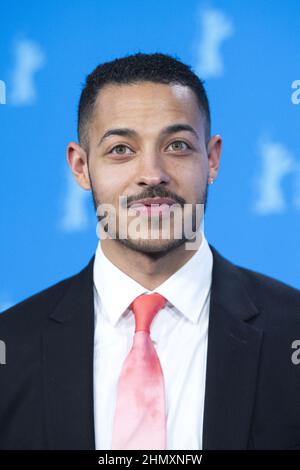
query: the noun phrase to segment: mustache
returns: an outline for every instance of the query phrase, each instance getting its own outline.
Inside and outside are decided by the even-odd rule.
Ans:
[[[131,196],[127,198],[127,205],[139,200],[157,197],[164,198],[168,198],[172,199],[182,207],[183,207],[186,202],[183,198],[172,192],[160,186],[154,186],[156,187],[151,187],[136,196]]]

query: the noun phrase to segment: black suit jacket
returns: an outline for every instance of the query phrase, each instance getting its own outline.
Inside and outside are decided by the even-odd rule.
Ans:
[[[215,248],[210,245],[213,255],[213,272],[210,311],[203,435],[203,449],[277,449],[300,448],[300,366],[292,362],[292,342],[300,337],[300,291],[274,279],[235,265],[222,256]],[[16,305],[0,315],[0,339],[6,343],[6,364],[0,365],[0,449],[95,449],[93,407],[93,346],[94,324],[93,281],[94,256],[81,272],[58,283]]]

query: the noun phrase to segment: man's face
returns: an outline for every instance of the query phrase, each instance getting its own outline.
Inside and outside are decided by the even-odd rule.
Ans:
[[[174,219],[168,239],[163,239],[161,222],[153,228],[161,235],[155,239],[150,234],[150,225],[144,225],[140,236],[128,236],[124,239],[119,238],[118,223],[126,212],[128,225],[137,217],[150,223],[167,217],[168,213],[152,212],[147,209],[130,216],[129,205],[137,200],[158,197],[171,199],[183,208],[184,204],[193,205],[193,210],[188,210],[187,214],[193,215],[193,230],[195,230],[195,204],[202,204],[202,209],[206,202],[208,182],[208,157],[205,142],[205,122],[194,93],[188,86],[159,84],[149,82],[140,82],[135,84],[123,85],[108,85],[100,91],[96,101],[94,115],[89,128],[89,155],[88,162],[90,182],[95,209],[101,204],[111,204],[115,209],[117,217],[116,234],[117,241],[135,250],[150,253],[165,253],[179,246],[187,240],[183,233],[181,239],[175,238]],[[165,129],[175,125],[189,125],[195,132],[180,129],[167,133]],[[135,132],[111,133],[108,137],[103,136],[111,129],[130,129]],[[120,208],[119,196],[127,196],[127,207]]]

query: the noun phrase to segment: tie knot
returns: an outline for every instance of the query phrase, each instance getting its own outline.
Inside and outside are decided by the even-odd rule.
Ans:
[[[167,301],[164,297],[157,293],[147,295],[143,294],[139,296],[132,302],[131,307],[133,311],[135,318],[135,332],[140,331],[145,331],[150,333],[150,326],[154,317],[159,310],[164,306]]]

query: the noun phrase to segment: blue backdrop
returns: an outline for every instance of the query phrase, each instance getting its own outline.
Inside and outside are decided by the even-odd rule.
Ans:
[[[299,263],[300,167],[299,149],[300,97],[300,82],[299,9],[296,1],[206,1],[102,1],[98,0],[32,1],[20,0],[1,4],[0,57],[1,254],[0,311],[83,268],[94,252],[97,244],[96,221],[90,194],[75,185],[66,162],[65,153],[67,142],[76,138],[76,108],[85,77],[97,64],[126,54],[138,52],[165,52],[176,56],[190,65],[204,79],[211,105],[213,133],[219,133],[223,138],[223,150],[218,180],[210,187],[205,226],[206,237],[223,255],[237,264],[268,274],[300,289]]]

